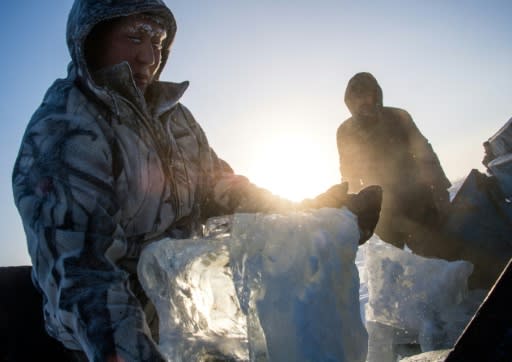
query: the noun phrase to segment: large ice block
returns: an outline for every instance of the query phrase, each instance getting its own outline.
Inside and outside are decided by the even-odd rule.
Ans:
[[[377,240],[371,240],[365,245],[366,259],[366,273],[369,295],[366,316],[368,321],[375,322],[377,326],[387,326],[406,333],[412,338],[409,342],[419,343],[423,351],[452,347],[455,341],[475,311],[484,295],[479,291],[468,292],[467,281],[474,267],[467,261],[450,261],[422,257]]]
[[[356,217],[346,209],[321,209],[309,212],[292,213],[284,215],[236,214],[231,217],[212,219],[207,226],[207,237],[202,239],[175,240],[167,239],[152,244],[143,251],[139,265],[139,277],[144,288],[156,307],[160,318],[160,348],[173,361],[201,361],[210,357],[238,361],[365,361],[368,339],[359,310],[359,278],[355,260],[359,237]]]

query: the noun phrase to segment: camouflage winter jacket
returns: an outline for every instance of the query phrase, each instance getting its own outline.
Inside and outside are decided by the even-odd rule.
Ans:
[[[246,178],[235,175],[229,166],[215,155],[203,131],[190,112],[178,101],[188,85],[155,81],[148,89],[144,97],[136,87],[128,63],[122,63],[93,75],[89,74],[83,55],[84,39],[96,23],[109,18],[141,12],[157,12],[165,21],[168,35],[162,54],[162,68],[167,60],[168,50],[175,33],[175,22],[172,14],[161,0],[120,0],[108,1],[76,0],[69,17],[67,39],[72,59],[67,78],[58,80],[51,86],[27,127],[13,172],[13,187],[16,204],[22,218],[33,266],[33,280],[44,296],[44,313],[48,332],[71,349],[84,350],[90,360],[101,361],[108,355],[116,354],[124,357],[126,361],[157,361],[161,358],[151,337],[141,306],[129,286],[128,279],[134,271],[124,267],[126,260],[136,260],[143,245],[153,240],[168,236],[180,238],[189,236],[200,222],[209,216],[240,211],[266,211],[287,209],[294,205],[250,184]]]

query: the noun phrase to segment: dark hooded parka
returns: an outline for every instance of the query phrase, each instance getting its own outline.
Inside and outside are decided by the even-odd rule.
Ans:
[[[431,145],[418,129],[407,111],[401,109],[383,106],[381,88],[371,73],[358,73],[351,78],[346,88],[345,102],[352,116],[340,125],[337,131],[337,142],[342,180],[349,182],[349,191],[357,191],[369,185],[380,185],[383,190],[383,200],[380,218],[375,231],[382,239],[401,247],[405,241],[412,245],[420,237],[416,232],[424,227],[435,227],[449,205],[449,196],[447,189],[450,184]]]
[[[218,158],[209,145],[205,134],[188,109],[178,101],[189,84],[154,81],[142,93],[137,87],[129,63],[125,61],[93,72],[86,62],[85,45],[92,30],[97,26],[116,18],[138,14],[155,19],[167,32],[161,52],[161,63],[156,79],[165,65],[176,30],[173,14],[161,0],[76,0],[68,17],[67,40],[72,60],[69,66],[67,78],[57,80],[48,90],[41,105],[28,124],[13,172],[13,190],[16,204],[22,219],[33,267],[33,282],[43,295],[47,332],[70,349],[84,351],[90,361],[104,361],[109,356],[120,356],[126,361],[163,361],[155,342],[158,327],[144,308],[150,306],[137,282],[136,267],[141,248],[149,242],[165,237],[188,238],[206,217],[238,211],[248,212],[289,210],[298,207],[341,206],[347,188],[335,187],[320,198],[296,204],[280,199],[253,185],[244,177],[235,175],[227,163]]]

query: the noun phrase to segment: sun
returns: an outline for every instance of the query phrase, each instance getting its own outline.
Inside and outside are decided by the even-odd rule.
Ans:
[[[251,161],[247,173],[248,178],[258,186],[263,187],[275,194],[293,201],[298,201],[316,196],[334,184],[339,182],[337,159],[332,154],[328,156],[325,151],[316,140],[301,134],[291,134],[284,136],[276,136],[265,140],[265,144],[258,151],[257,159]]]

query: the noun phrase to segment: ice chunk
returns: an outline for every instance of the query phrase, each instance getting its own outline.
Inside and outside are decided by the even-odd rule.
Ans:
[[[355,260],[359,237],[356,217],[346,209],[321,209],[310,212],[293,213],[284,215],[237,214],[230,218],[211,219],[207,227],[207,239],[163,240],[152,244],[143,251],[139,265],[139,278],[150,299],[155,303],[160,319],[160,345],[163,353],[174,361],[200,361],[211,355],[239,361],[365,361],[368,339],[359,311],[359,278]]]
[[[442,350],[438,350],[434,351],[426,352],[413,356],[400,359],[400,362],[444,362],[448,356],[451,350],[449,349],[444,349]]]
[[[512,153],[508,153],[508,154],[498,157],[490,162],[489,161],[488,168],[490,171],[496,178],[504,195],[508,200],[509,204],[512,197]]]
[[[356,256],[355,262],[358,269],[359,276],[360,280],[359,295],[360,310],[361,318],[364,324],[366,324],[366,320],[365,311],[369,296],[368,294],[368,290],[366,278],[365,254],[366,244],[359,247]]]
[[[205,357],[223,356],[242,361],[248,360],[248,350],[246,316],[241,312],[234,288],[231,271],[229,267],[229,252],[226,244],[221,240],[188,239],[184,240],[165,239],[148,246],[142,253],[138,268],[139,279],[148,296],[156,307],[160,322],[159,331],[159,343],[161,350],[171,361],[182,362],[202,361]]]
[[[367,337],[359,312],[359,280],[355,260],[359,237],[359,233],[355,217],[350,212],[331,209],[322,209],[310,214],[294,214],[283,216],[262,217],[248,214],[242,215],[234,222],[232,251],[235,280],[241,295],[242,306],[249,314],[249,331],[254,330],[254,335],[262,332],[266,342],[269,360],[276,361],[364,361],[367,347]],[[250,321],[260,322],[261,329]]]
[[[487,140],[484,144],[491,152],[492,156],[497,157],[502,156],[509,153],[512,153],[512,118],[510,118],[496,133]]]
[[[370,240],[366,247],[366,270],[368,283],[369,297],[366,313],[367,320],[376,323],[377,329],[381,329],[386,325],[409,335],[412,343],[415,338],[421,346],[422,351],[451,347],[478,306],[483,294],[473,294],[468,298],[467,280],[473,269],[472,264],[463,260],[450,262],[445,260],[425,258],[382,242]],[[370,335],[370,344],[373,339]]]

